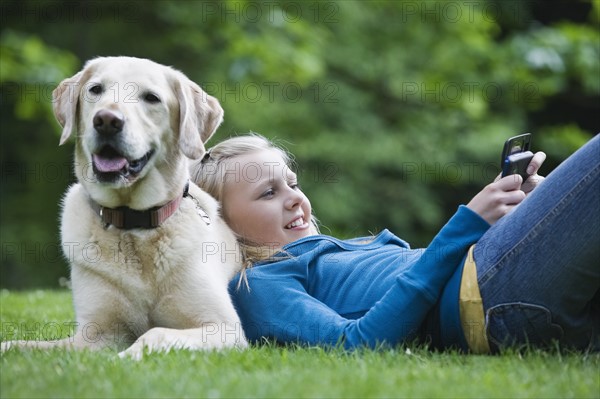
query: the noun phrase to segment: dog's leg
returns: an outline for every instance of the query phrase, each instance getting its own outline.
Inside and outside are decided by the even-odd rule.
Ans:
[[[174,329],[157,327],[150,330],[144,334],[132,345],[126,350],[119,354],[120,357],[129,357],[136,360],[140,360],[143,356],[144,351],[151,352],[167,352],[173,349],[204,350],[218,349],[230,347],[240,348],[244,348],[248,345],[241,328],[241,324],[217,323],[206,323],[201,328],[185,329]]]

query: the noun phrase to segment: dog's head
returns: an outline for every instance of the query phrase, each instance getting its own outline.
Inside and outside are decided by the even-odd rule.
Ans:
[[[185,159],[181,154],[193,159],[201,157],[205,151],[204,143],[211,137],[223,119],[223,111],[218,101],[178,71],[148,60],[129,57],[106,57],[90,60],[79,73],[61,82],[53,93],[54,114],[63,128],[60,144],[64,143],[75,131],[77,135],[76,156],[76,173],[79,180],[93,190],[89,183],[102,187],[96,190],[130,190],[150,174],[158,174],[155,183],[163,184],[179,177],[180,170],[187,170]]]

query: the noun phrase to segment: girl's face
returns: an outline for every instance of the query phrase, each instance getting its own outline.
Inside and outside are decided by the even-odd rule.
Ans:
[[[257,245],[263,245],[279,248],[295,240],[317,233],[311,223],[311,204],[297,184],[297,176],[288,167],[277,150],[259,150],[254,152],[232,158],[225,165],[225,181],[222,204],[225,219],[233,231],[248,242]]]

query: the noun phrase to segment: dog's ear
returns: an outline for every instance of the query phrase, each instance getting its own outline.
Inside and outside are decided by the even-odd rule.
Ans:
[[[180,110],[179,133],[179,142],[181,150],[188,158],[197,159],[201,157],[205,151],[204,143],[213,135],[218,127],[222,123],[224,112],[218,100],[205,92],[195,83],[184,77],[180,77],[175,83],[175,90],[179,104]]]
[[[52,93],[53,109],[55,117],[63,128],[59,144],[60,145],[64,144],[70,136],[77,123],[76,119],[79,95],[81,88],[85,81],[88,74],[83,70],[69,78],[64,79]]]

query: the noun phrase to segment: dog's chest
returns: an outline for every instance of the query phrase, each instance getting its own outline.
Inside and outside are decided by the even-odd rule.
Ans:
[[[174,236],[158,229],[128,232],[111,229],[114,231],[107,231],[99,237],[90,237],[90,241],[96,244],[93,258],[84,256],[80,260],[82,267],[94,269],[96,273],[105,274],[108,279],[115,275],[121,278],[127,277],[139,280],[138,283],[144,283],[150,285],[158,284],[163,280],[167,278],[178,269],[185,267],[186,259],[181,256],[179,252],[186,252],[183,247],[185,246],[180,237]],[[97,258],[98,262],[93,262],[94,258]]]

